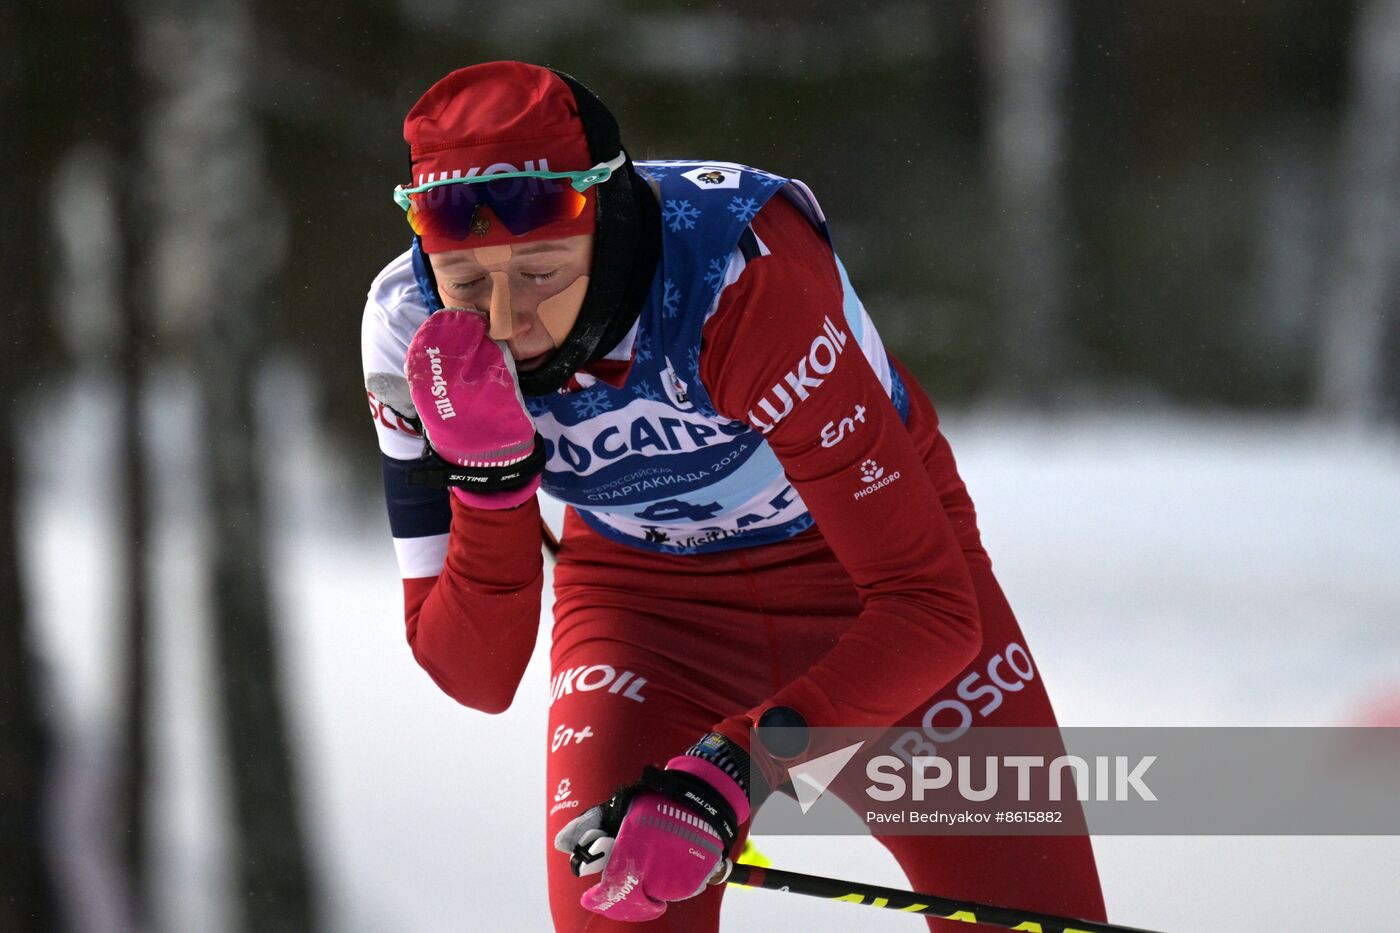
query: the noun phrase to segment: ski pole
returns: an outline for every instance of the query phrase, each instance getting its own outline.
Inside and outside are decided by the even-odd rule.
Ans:
[[[560,545],[558,538],[542,516],[540,521],[543,551],[548,563],[553,565],[557,558]]]
[[[954,899],[738,863],[734,863],[722,882],[794,893],[915,914],[1032,933],[1152,933],[1142,929]]]

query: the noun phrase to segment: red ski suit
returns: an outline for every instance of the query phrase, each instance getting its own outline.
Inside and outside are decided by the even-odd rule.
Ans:
[[[654,553],[606,540],[569,511],[555,574],[550,719],[548,727],[547,844],[564,823],[715,728],[747,746],[749,727],[769,705],[792,706],[813,726],[923,726],[926,711],[943,699],[971,709],[976,725],[1055,725],[1049,698],[980,540],[975,512],[931,403],[907,371],[899,369],[912,400],[908,424],[903,423],[864,356],[847,352],[823,384],[765,436],[817,526],[782,543],[689,556]],[[408,640],[417,659],[443,690],[468,707],[495,713],[508,708],[536,641],[542,586],[538,504],[500,511],[474,510],[454,500],[447,563],[439,576],[404,580]],[[775,196],[751,224],[770,253],[750,262],[703,328],[701,377],[719,413],[741,421],[819,334],[825,318],[842,322],[842,287],[829,246],[790,202]],[[1091,919],[1105,918],[1090,842],[1086,837],[881,836],[917,890]],[[594,880],[572,877],[565,857],[548,850],[551,909],[557,930],[637,929],[582,910],[577,899]],[[723,885],[672,907],[644,930],[717,930]],[[963,703],[955,685],[971,672],[1000,685],[997,703]],[[851,419],[840,443],[824,446],[834,426]],[[884,484],[870,491],[868,461],[883,471]],[[930,919],[930,929],[956,931],[965,924]],[[614,380],[621,374],[600,365],[592,374]]]

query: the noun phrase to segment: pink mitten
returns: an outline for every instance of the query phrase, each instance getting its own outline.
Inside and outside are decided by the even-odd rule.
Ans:
[[[482,483],[480,491],[453,484],[452,493],[470,506],[492,509],[512,508],[530,499],[539,487],[539,470],[519,487],[503,490],[491,488],[503,469],[524,462],[534,450],[536,433],[518,388],[512,355],[504,342],[489,339],[487,316],[474,310],[450,309],[432,313],[416,332],[408,349],[404,370],[411,397],[431,447],[441,458],[464,469],[466,481]]]
[[[723,770],[704,758],[687,755],[671,759],[664,772],[649,768],[641,788],[658,787],[662,789],[626,789],[606,804],[590,809],[565,827],[556,839],[555,847],[575,855],[575,870],[584,875],[597,868],[579,859],[585,854],[603,864],[601,880],[582,894],[581,905],[616,920],[636,922],[654,919],[666,910],[667,902],[687,899],[700,893],[723,867],[740,825],[749,819],[749,803],[741,787]]]

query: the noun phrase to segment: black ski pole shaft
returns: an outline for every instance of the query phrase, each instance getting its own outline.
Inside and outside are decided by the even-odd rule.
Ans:
[[[947,898],[853,882],[735,863],[724,883],[795,893],[915,914],[1034,933],[1153,933],[1142,929]]]

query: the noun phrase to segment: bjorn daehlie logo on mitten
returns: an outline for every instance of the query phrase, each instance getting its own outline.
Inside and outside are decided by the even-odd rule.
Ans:
[[[456,412],[448,395],[447,382],[443,375],[443,370],[440,358],[440,349],[436,347],[430,347],[425,351],[429,359],[431,375],[431,392],[438,415],[444,420],[450,419],[456,416]]]

